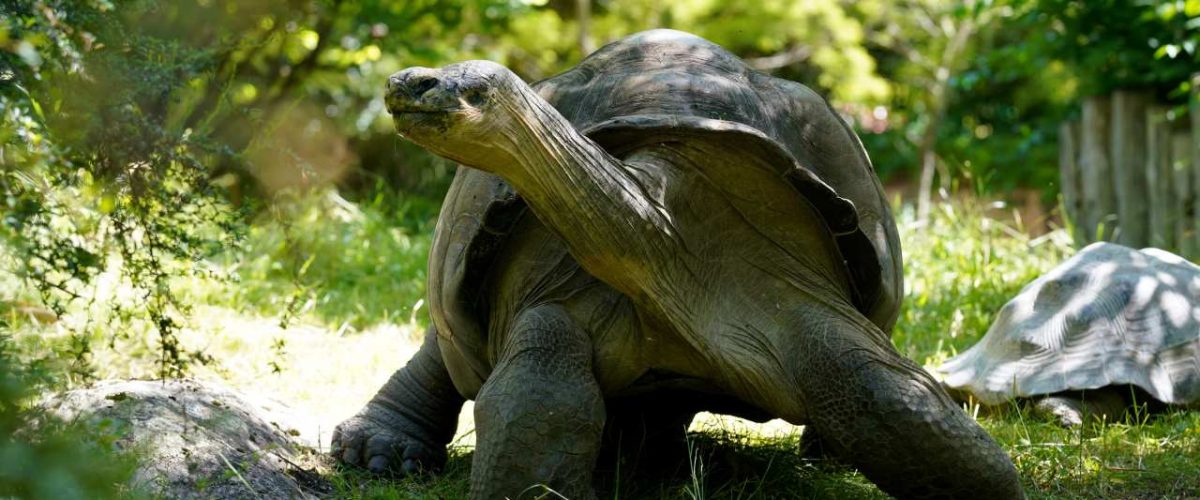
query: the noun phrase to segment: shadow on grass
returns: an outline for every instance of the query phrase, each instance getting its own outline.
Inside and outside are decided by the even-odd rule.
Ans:
[[[872,484],[859,474],[831,460],[804,458],[799,452],[799,438],[762,439],[743,435],[707,432],[689,434],[688,439],[693,452],[691,461],[685,455],[676,460],[621,470],[601,463],[596,480],[598,497],[618,499],[772,499],[845,498],[887,498]],[[341,470],[332,477],[339,498],[380,499],[403,498],[466,498],[469,492],[470,463],[474,455],[470,448],[452,448],[446,469],[438,475],[392,480],[378,479],[358,470]],[[540,498],[557,499],[556,495],[549,493]],[[622,463],[632,460],[628,457]]]
[[[682,457],[674,463],[663,463],[656,469],[642,467],[599,478],[601,498],[655,499],[662,498],[695,499],[701,498],[720,499],[878,498],[887,498],[872,483],[856,472],[832,459],[808,457],[801,453],[800,435],[778,438],[763,438],[745,434],[716,431],[688,433],[689,456]]]
[[[1128,423],[1095,423],[1075,428],[1062,428],[1055,423],[1031,418],[1018,409],[993,413],[980,422],[1012,455],[1029,498],[1200,498],[1200,414],[1176,409],[1156,415],[1136,415]],[[873,484],[856,472],[832,460],[807,458],[800,453],[799,436],[767,439],[743,434],[707,432],[688,434],[692,459],[684,455],[673,461],[658,461],[654,467],[639,466],[620,468],[600,463],[597,479],[599,498],[626,499],[736,499],[887,498]],[[379,480],[357,471],[343,471],[334,475],[338,498],[465,498],[469,491],[470,462],[473,456],[470,448],[454,448],[446,470],[440,475],[394,481]],[[559,498],[550,493],[546,499]]]

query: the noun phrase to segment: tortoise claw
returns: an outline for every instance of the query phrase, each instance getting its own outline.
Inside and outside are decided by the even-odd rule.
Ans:
[[[444,466],[447,456],[445,449],[436,449],[425,444],[421,437],[422,429],[395,413],[369,405],[361,413],[341,423],[335,431],[332,444],[333,456],[348,465],[365,468],[373,474],[402,477],[427,472],[436,472]]]

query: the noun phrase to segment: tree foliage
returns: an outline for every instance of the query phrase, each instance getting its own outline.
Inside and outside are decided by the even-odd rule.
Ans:
[[[523,8],[522,4],[488,1],[394,3],[311,0],[272,2],[205,0],[174,2],[135,0],[121,2],[25,0],[4,4],[0,34],[3,87],[0,106],[6,118],[0,131],[5,238],[17,271],[60,314],[71,302],[86,296],[97,275],[112,270],[138,294],[134,308],[115,304],[114,318],[145,317],[155,328],[160,342],[162,375],[181,375],[189,363],[206,361],[204,354],[179,345],[176,334],[190,310],[173,288],[173,279],[191,274],[215,272],[208,259],[218,252],[235,246],[242,232],[243,214],[278,193],[338,180],[355,160],[348,140],[376,131],[382,110],[375,84],[403,65],[458,56],[471,48],[447,43],[445,39],[503,27],[504,17]]]
[[[1083,92],[1090,95],[1107,92],[1117,88],[1153,88],[1165,93],[1179,88],[1200,66],[1200,0],[1100,0],[1083,2],[1075,0],[1027,0],[1015,3],[1028,11],[1020,21],[1042,29],[1043,35],[1032,39],[1025,49],[1067,62],[1079,78]]]
[[[1200,35],[1200,2],[1193,0],[1134,1],[984,0],[973,2],[945,2],[922,0],[898,4],[912,15],[883,17],[869,28],[868,46],[883,75],[892,85],[894,99],[889,103],[892,128],[881,134],[862,135],[880,171],[907,175],[921,161],[921,141],[936,115],[937,63],[957,26],[974,25],[956,64],[945,67],[945,117],[935,132],[934,151],[941,166],[942,187],[961,178],[982,191],[1003,193],[1021,186],[1042,190],[1048,201],[1056,194],[1057,125],[1077,114],[1080,97],[1128,87],[1150,88],[1166,101],[1180,103],[1188,89],[1187,75],[1200,67],[1197,45]]]

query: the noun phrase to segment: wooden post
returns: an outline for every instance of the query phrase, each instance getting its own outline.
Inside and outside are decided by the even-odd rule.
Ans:
[[[1090,242],[1102,239],[1111,240],[1115,218],[1115,191],[1109,154],[1110,126],[1110,99],[1106,96],[1093,96],[1085,99],[1082,105],[1079,166],[1081,177],[1081,212],[1079,225],[1084,241]]]
[[[1200,255],[1200,72],[1193,74],[1191,81],[1191,101],[1189,110],[1191,125],[1191,153],[1192,193],[1193,205],[1191,211],[1193,215],[1192,224],[1196,235],[1195,252]],[[1188,257],[1193,259],[1194,255]]]
[[[1192,172],[1193,154],[1192,134],[1189,127],[1173,127],[1170,142],[1174,194],[1172,211],[1176,214],[1175,223],[1176,246],[1180,254],[1188,259],[1194,257],[1198,249],[1197,234],[1195,228],[1195,184],[1198,180]]]
[[[1152,105],[1147,108],[1145,117],[1146,151],[1144,163],[1144,173],[1147,184],[1147,194],[1141,198],[1149,211],[1149,229],[1146,233],[1147,241],[1138,245],[1147,245],[1170,251],[1176,251],[1175,230],[1175,210],[1171,156],[1171,126],[1167,115],[1169,110],[1166,106]],[[1122,220],[1122,227],[1126,226]]]
[[[1059,141],[1060,188],[1062,195],[1063,217],[1065,221],[1069,221],[1069,227],[1073,227],[1073,234],[1076,246],[1081,247],[1088,241],[1083,237],[1081,213],[1081,177],[1078,163],[1079,159],[1079,144],[1080,124],[1076,122],[1064,122],[1059,128]]]
[[[1145,172],[1147,131],[1146,126],[1147,106],[1149,102],[1147,95],[1141,92],[1124,90],[1115,92],[1112,96],[1112,116],[1111,143],[1113,176],[1109,180],[1115,183],[1118,215],[1116,242],[1136,248],[1146,246],[1149,241],[1149,212],[1147,204],[1149,189]]]

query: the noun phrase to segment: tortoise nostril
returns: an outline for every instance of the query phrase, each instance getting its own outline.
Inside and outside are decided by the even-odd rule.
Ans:
[[[413,98],[419,97],[431,89],[437,86],[440,81],[434,77],[422,77],[409,84]]]

